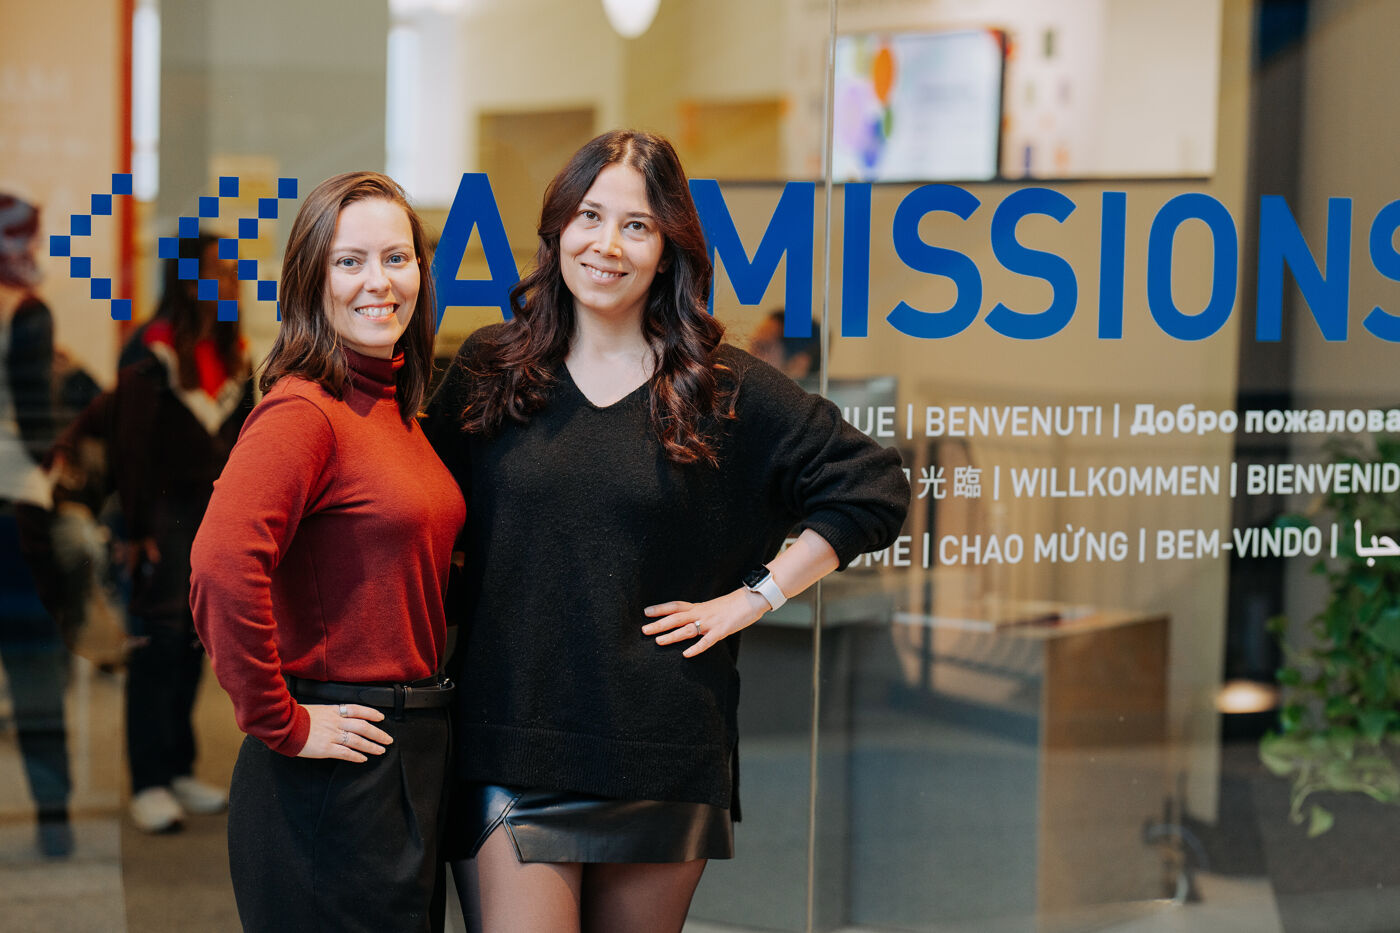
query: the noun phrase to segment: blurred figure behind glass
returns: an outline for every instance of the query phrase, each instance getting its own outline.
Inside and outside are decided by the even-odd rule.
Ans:
[[[196,751],[191,716],[204,659],[189,607],[190,548],[218,476],[252,407],[251,372],[238,322],[218,322],[216,301],[198,301],[196,282],[179,278],[177,257],[166,260],[162,296],[155,318],[142,329],[136,362],[122,369],[110,401],[107,445],[111,480],[119,495],[132,583],[128,611],[132,637],[126,689],[128,756],[132,786],[131,815],[136,827],[149,833],[179,829],[186,812],[219,812],[227,804],[224,792],[192,777]],[[236,262],[218,257],[218,238],[204,234],[180,241],[180,258],[199,260],[200,278],[219,281],[219,299],[238,299]]]
[[[52,392],[53,324],[51,312],[34,291],[40,277],[34,254],[38,228],[38,210],[14,196],[0,193],[0,657],[10,690],[19,746],[29,787],[38,809],[38,841],[41,852],[48,857],[66,857],[74,848],[68,810],[71,787],[63,711],[63,695],[67,659],[58,628],[45,606],[52,605],[57,588],[49,555],[52,499],[50,483],[40,464],[52,439],[54,416]]]
[[[779,370],[810,391],[814,391],[821,363],[820,321],[813,319],[811,336],[805,337],[788,337],[784,335],[784,310],[780,308],[769,312],[750,336],[748,349],[753,355]]]

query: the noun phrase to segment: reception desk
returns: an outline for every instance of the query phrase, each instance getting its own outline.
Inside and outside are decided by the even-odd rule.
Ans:
[[[918,613],[899,610],[888,594],[832,588],[823,605],[814,908],[817,930],[1052,931],[1092,905],[1149,900],[1164,893],[1162,853],[1143,840],[1143,825],[1160,816],[1169,787],[1165,762],[1168,619],[1160,615],[1045,604],[982,603]],[[810,721],[811,617],[811,601],[797,604],[745,633],[741,662],[744,678],[741,720],[746,818],[738,833],[739,860],[711,866],[697,903],[701,916],[744,928],[801,929],[805,888],[805,753]]]

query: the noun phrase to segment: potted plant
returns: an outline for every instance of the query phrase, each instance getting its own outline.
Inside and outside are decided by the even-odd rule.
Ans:
[[[1400,558],[1389,556],[1385,531],[1400,537],[1400,497],[1379,492],[1328,493],[1322,503],[1336,518],[1338,543],[1336,560],[1320,560],[1312,570],[1327,577],[1328,597],[1324,609],[1307,624],[1304,644],[1296,644],[1285,618],[1273,619],[1270,628],[1284,651],[1284,664],[1277,675],[1284,697],[1277,730],[1262,738],[1260,759],[1273,774],[1291,779],[1291,819],[1306,826],[1309,837],[1327,832],[1335,822],[1332,812],[1312,797],[1319,792],[1361,793],[1383,803],[1400,803],[1400,774],[1395,755],[1400,745]],[[1355,446],[1332,445],[1332,463],[1400,462],[1400,437],[1376,436],[1374,455],[1363,458]],[[1291,524],[1308,524],[1302,517],[1284,519]]]

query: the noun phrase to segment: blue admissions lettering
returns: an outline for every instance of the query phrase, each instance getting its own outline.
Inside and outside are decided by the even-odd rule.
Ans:
[[[1223,203],[1204,193],[1183,193],[1162,204],[1150,223],[1146,263],[1147,307],[1158,330],[1180,341],[1210,338],[1226,324],[1238,299],[1240,244],[1238,227]],[[1319,332],[1328,341],[1348,340],[1352,245],[1352,201],[1347,198],[1329,198],[1321,265],[1283,197],[1263,196],[1259,207],[1255,339],[1266,342],[1282,339],[1285,272],[1290,272]],[[758,305],[785,257],[785,334],[807,337],[812,321],[816,193],[813,182],[787,182],[752,255],[746,248],[716,180],[694,178],[690,183],[712,258],[728,277],[741,304]],[[896,332],[919,339],[941,339],[961,334],[976,322],[983,306],[983,279],[975,262],[952,244],[928,244],[918,234],[922,218],[941,211],[966,221],[982,208],[981,199],[963,187],[931,183],[910,190],[897,207],[888,235],[897,257],[913,271],[951,280],[957,295],[950,308],[926,309],[901,301],[883,317]],[[1069,261],[1046,246],[1023,242],[1017,231],[1023,218],[1043,214],[1061,225],[1070,223],[1077,206],[1069,196],[1049,188],[1030,187],[1014,190],[993,208],[990,229],[991,253],[1006,271],[1047,282],[1052,297],[1043,309],[1012,308],[998,299],[984,317],[985,325],[1006,338],[1041,340],[1062,332],[1080,309],[1078,276]],[[498,307],[510,318],[509,291],[519,276],[490,183],[484,174],[467,173],[460,182],[433,261],[439,321],[450,306]],[[839,334],[844,337],[864,337],[870,334],[871,184],[845,184]],[[1101,192],[1097,337],[1110,341],[1123,337],[1127,197],[1124,191]],[[1180,308],[1172,289],[1173,256],[1178,233],[1188,224],[1203,224],[1211,240],[1211,289],[1205,308]],[[1394,241],[1400,222],[1399,199],[1382,207],[1371,221],[1367,245],[1371,265],[1383,278],[1400,283],[1400,253]],[[1400,343],[1400,316],[1375,304],[1361,322],[1375,338]],[[458,278],[473,231],[478,233],[490,279],[476,280]]]

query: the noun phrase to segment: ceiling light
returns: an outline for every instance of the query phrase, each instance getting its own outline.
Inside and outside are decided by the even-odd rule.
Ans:
[[[1278,688],[1272,685],[1248,680],[1232,680],[1223,685],[1216,697],[1216,707],[1219,712],[1227,714],[1238,714],[1261,713],[1277,708],[1280,700]]]
[[[636,38],[645,33],[652,23],[659,8],[660,0],[601,0],[608,19],[614,30],[624,38]]]

